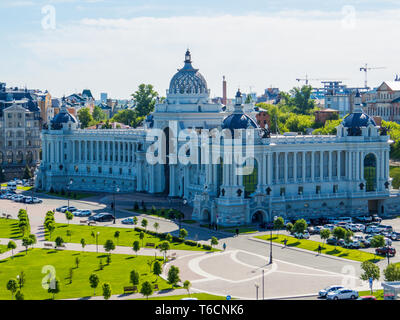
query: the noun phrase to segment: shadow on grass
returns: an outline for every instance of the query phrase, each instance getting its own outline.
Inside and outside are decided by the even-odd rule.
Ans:
[[[300,245],[302,243],[300,241],[296,241],[298,242],[288,243],[287,246],[291,247]]]
[[[167,288],[169,289],[164,289],[157,292],[159,294],[170,293],[168,292],[174,291],[174,288]]]
[[[342,251],[335,249],[334,249],[330,251],[326,251],[325,253],[331,255],[340,254]]]

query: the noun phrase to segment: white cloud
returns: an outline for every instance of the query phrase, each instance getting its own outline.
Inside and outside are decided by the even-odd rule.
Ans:
[[[213,95],[221,95],[222,75],[226,75],[231,96],[240,85],[243,91],[248,91],[250,86],[260,94],[269,85],[278,86],[286,90],[298,84],[295,79],[308,73],[311,78],[346,78],[348,84],[363,86],[363,76],[358,67],[367,62],[371,65],[384,65],[389,69],[370,72],[370,84],[376,85],[382,80],[391,79],[400,68],[398,60],[400,46],[396,38],[400,26],[399,11],[357,14],[354,28],[344,28],[342,23],[343,15],[339,12],[328,13],[316,12],[288,11],[278,14],[263,16],[258,15],[205,17],[179,17],[159,18],[145,17],[130,19],[86,19],[67,25],[60,26],[53,32],[44,31],[38,36],[29,35],[22,46],[32,54],[32,59],[24,63],[28,74],[43,75],[36,78],[33,87],[47,88],[57,95],[88,87],[97,95],[104,90],[115,97],[127,97],[141,82],[154,84],[159,92],[164,95],[170,79],[182,63],[187,45],[191,48],[194,64],[206,78]]]

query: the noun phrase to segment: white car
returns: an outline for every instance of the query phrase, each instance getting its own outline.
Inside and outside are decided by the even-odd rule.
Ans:
[[[342,285],[332,285],[334,286],[330,286],[324,289],[319,291],[318,295],[322,298],[327,296],[327,294],[332,293],[330,292],[336,291],[345,287],[341,286]]]
[[[372,222],[372,220],[373,220],[371,216],[360,216],[362,217],[357,217],[357,221],[358,220],[362,222]]]
[[[294,234],[295,238],[300,239],[309,239],[310,237],[310,235],[307,231],[303,233],[296,233]]]
[[[345,288],[342,288],[335,291],[333,291],[327,294],[327,296],[326,296],[328,300],[336,300],[349,299],[353,299],[353,300],[357,299],[359,295],[357,291]]]

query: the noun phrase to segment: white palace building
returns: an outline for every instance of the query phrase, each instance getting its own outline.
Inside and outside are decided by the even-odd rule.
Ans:
[[[172,77],[165,101],[156,103],[154,112],[148,117],[143,128],[133,129],[79,129],[79,123],[64,107],[53,119],[49,128],[42,132],[42,160],[36,180],[38,188],[46,190],[59,190],[64,189],[106,192],[143,192],[184,198],[193,209],[192,218],[228,226],[270,221],[277,215],[287,219],[338,216],[358,216],[370,213],[378,213],[384,216],[400,214],[400,193],[392,189],[389,168],[390,137],[367,115],[361,111],[361,98],[356,95],[354,112],[346,117],[338,127],[336,136],[311,135],[271,135],[268,130],[259,128],[254,119],[254,113],[244,114],[241,93],[237,92],[234,110],[228,112],[223,105],[210,103],[210,92],[203,76],[192,65],[190,51],[186,52],[184,67]],[[243,158],[246,169],[241,165]]]

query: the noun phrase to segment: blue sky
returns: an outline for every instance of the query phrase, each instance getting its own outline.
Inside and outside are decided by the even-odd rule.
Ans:
[[[370,71],[370,85],[378,85],[381,80],[392,80],[396,72],[400,73],[398,59],[400,48],[397,40],[400,17],[400,0],[319,1],[311,0],[262,1],[258,0],[237,1],[219,0],[186,1],[136,0],[0,0],[1,23],[0,36],[3,45],[0,54],[2,64],[0,80],[12,85],[21,85],[48,90],[56,96],[82,90],[88,86],[96,96],[104,91],[117,98],[126,98],[142,82],[153,83],[163,96],[170,79],[182,63],[184,52],[188,46],[192,49],[194,63],[206,78],[213,95],[220,95],[222,75],[227,75],[229,92],[232,96],[238,86],[244,91],[254,90],[260,93],[271,84],[286,90],[298,84],[295,79],[309,73],[310,78],[341,78],[350,85],[362,87],[364,76],[358,71],[361,65],[368,62],[372,66],[387,66],[384,70]],[[48,5],[54,6],[56,27],[50,30],[43,30],[42,23],[45,16],[41,9]]]

